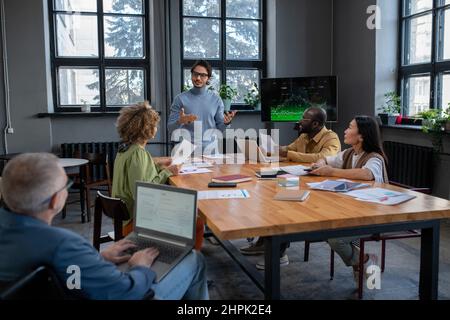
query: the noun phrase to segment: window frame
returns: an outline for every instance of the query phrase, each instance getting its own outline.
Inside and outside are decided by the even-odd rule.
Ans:
[[[445,0],[432,0],[433,8],[417,13],[406,15],[406,6],[410,0],[401,0],[399,6],[399,48],[398,65],[399,67],[397,89],[402,99],[402,115],[409,115],[409,100],[408,91],[406,85],[408,78],[425,74],[430,75],[430,94],[429,109],[441,109],[442,91],[439,85],[438,77],[442,74],[450,73],[450,59],[446,60],[439,60],[439,54],[438,50],[442,50],[443,46],[443,35],[444,23],[440,17],[440,13],[450,9],[450,4],[445,5]],[[406,25],[408,20],[422,16],[425,16],[430,13],[432,17],[431,62],[413,64],[405,65],[407,51],[409,42],[409,34]]]
[[[118,106],[107,106],[106,101],[106,80],[105,73],[107,69],[136,69],[143,70],[144,76],[144,100],[150,100],[150,41],[149,36],[150,32],[149,27],[149,2],[145,0],[142,1],[144,11],[140,14],[110,13],[103,11],[103,0],[96,0],[97,6],[97,10],[92,12],[85,12],[56,10],[54,4],[54,0],[48,0],[49,24],[50,56],[52,83],[52,92],[54,108],[54,112],[61,113],[80,112],[83,105],[74,105],[62,106],[60,103],[59,80],[58,70],[60,67],[77,68],[91,68],[99,70],[99,105],[91,105],[91,112],[116,112],[128,105]],[[56,28],[56,24],[57,14],[63,14],[65,13],[76,13],[82,15],[89,15],[96,16],[97,20],[97,29],[98,57],[58,57],[57,52],[57,40],[58,36]],[[104,30],[104,20],[105,16],[121,17],[141,17],[143,21],[142,38],[143,36],[143,58],[105,57]]]
[[[183,4],[184,0],[179,0],[180,42],[181,77],[181,88],[184,88],[184,69],[190,69],[198,59],[184,59],[184,18],[207,19],[216,20],[220,20],[220,34],[219,39],[220,43],[219,46],[220,50],[218,59],[205,58],[211,65],[213,69],[220,72],[220,84],[226,84],[227,70],[259,70],[259,80],[258,87],[260,91],[260,80],[267,76],[266,72],[266,55],[267,51],[265,34],[266,36],[267,27],[266,23],[267,19],[266,17],[267,11],[265,0],[258,0],[260,4],[260,18],[238,18],[232,17],[228,18],[226,15],[226,0],[220,0],[220,17],[206,17],[200,16],[184,15],[183,8]],[[226,54],[226,23],[228,20],[235,21],[256,21],[260,23],[259,41],[260,59],[227,59]],[[233,103],[230,110],[241,110],[254,111],[253,107],[244,103]]]

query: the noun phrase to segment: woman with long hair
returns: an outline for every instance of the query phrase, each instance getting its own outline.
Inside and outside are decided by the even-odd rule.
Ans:
[[[344,143],[352,147],[334,156],[323,158],[313,165],[313,170],[311,174],[322,176],[336,177],[350,179],[370,181],[385,183],[389,183],[386,167],[387,159],[383,150],[378,124],[374,118],[367,116],[356,116],[350,123],[344,134]],[[330,239],[328,241],[330,246],[342,259],[347,266],[352,266],[355,280],[358,284],[359,272],[359,248],[354,245],[362,236]],[[377,263],[377,256],[367,253],[364,257],[364,262],[365,266]]]

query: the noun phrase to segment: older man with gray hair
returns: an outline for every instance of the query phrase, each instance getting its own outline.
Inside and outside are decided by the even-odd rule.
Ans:
[[[46,153],[27,153],[13,158],[4,168],[0,188],[6,208],[0,208],[0,250],[2,257],[0,261],[0,282],[13,282],[39,266],[44,265],[52,267],[64,285],[73,272],[74,265],[80,272],[80,287],[70,291],[76,297],[95,299],[143,299],[152,288],[157,299],[208,299],[205,271],[204,257],[199,253],[192,252],[169,273],[161,282],[154,284],[155,274],[150,268],[159,253],[155,248],[144,249],[130,256],[124,252],[135,245],[127,240],[118,241],[99,254],[84,238],[68,230],[51,226],[53,218],[62,210],[68,195],[67,190],[71,184],[57,157]],[[131,269],[124,274],[114,265],[128,261]]]

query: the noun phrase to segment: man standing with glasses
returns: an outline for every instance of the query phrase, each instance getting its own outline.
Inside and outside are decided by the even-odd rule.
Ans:
[[[201,144],[204,149],[211,142],[213,137],[203,135],[210,129],[217,129],[223,132],[231,122],[237,112],[235,111],[224,113],[224,106],[220,97],[207,89],[212,75],[212,67],[206,60],[197,60],[191,68],[191,80],[194,87],[191,89],[176,96],[171,107],[171,111],[168,121],[168,128],[171,133],[177,129],[185,129],[189,131],[191,136],[191,143]],[[202,138],[200,142],[196,140],[194,134],[194,122],[200,121],[202,131],[196,134]]]

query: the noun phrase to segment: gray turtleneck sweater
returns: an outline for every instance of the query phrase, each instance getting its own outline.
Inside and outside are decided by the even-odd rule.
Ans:
[[[205,146],[211,139],[203,137],[206,130],[211,129],[216,129],[223,131],[228,127],[224,123],[224,106],[220,97],[214,93],[206,89],[206,87],[200,88],[194,87],[188,91],[183,92],[176,96],[171,107],[171,109],[168,121],[168,127],[170,135],[171,135],[173,131],[180,128],[188,130],[191,135],[191,142],[194,142],[194,123],[181,125],[177,123],[181,109],[184,108],[185,114],[193,114],[197,116],[197,122],[201,122],[202,128],[203,146]]]

